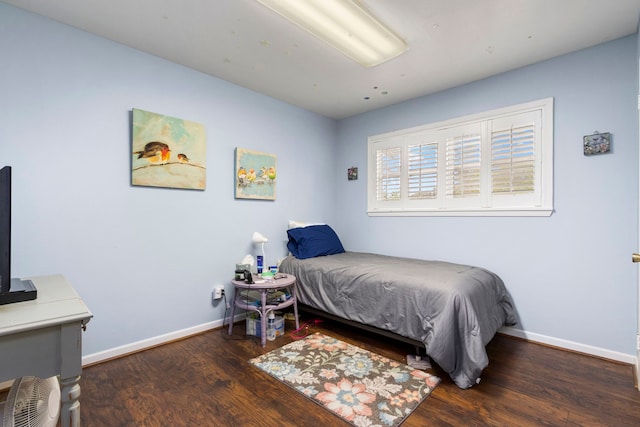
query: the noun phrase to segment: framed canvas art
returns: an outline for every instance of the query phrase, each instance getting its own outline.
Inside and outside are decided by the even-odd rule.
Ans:
[[[583,151],[584,155],[590,155],[606,153],[610,152],[611,146],[611,134],[607,132],[608,133],[602,133],[596,132],[591,135],[585,135],[583,138]]]
[[[138,109],[133,109],[132,144],[132,185],[158,187],[204,190],[206,185],[206,140],[204,126],[198,123]]]
[[[348,168],[348,180],[357,180],[358,178],[358,168],[356,167],[350,167],[352,168]]]
[[[241,148],[235,148],[235,199],[250,199],[275,200],[276,196],[276,180],[277,174],[276,155],[249,150]]]

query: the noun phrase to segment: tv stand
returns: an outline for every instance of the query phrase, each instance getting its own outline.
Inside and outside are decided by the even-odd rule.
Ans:
[[[37,289],[31,280],[22,280],[18,278],[11,278],[10,291],[6,293],[0,293],[0,305],[28,301],[33,300],[37,298]]]

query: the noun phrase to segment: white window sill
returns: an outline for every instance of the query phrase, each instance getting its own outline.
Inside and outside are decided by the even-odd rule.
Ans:
[[[551,216],[553,212],[553,208],[541,208],[537,209],[527,208],[488,208],[484,209],[435,209],[427,210],[423,209],[417,210],[411,210],[407,209],[401,210],[370,210],[367,212],[368,216],[438,216],[455,217],[464,216],[487,217],[547,217]]]

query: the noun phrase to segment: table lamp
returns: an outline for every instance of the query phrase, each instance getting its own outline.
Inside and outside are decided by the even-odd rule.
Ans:
[[[263,264],[265,261],[265,257],[264,244],[268,242],[268,239],[260,233],[258,232],[254,232],[252,238],[252,242],[255,244],[261,244],[262,254]],[[259,265],[259,267],[263,267],[261,266]]]

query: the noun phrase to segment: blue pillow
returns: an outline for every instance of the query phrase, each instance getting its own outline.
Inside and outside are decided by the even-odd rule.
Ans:
[[[290,229],[287,232],[289,239],[287,245],[290,252],[298,259],[305,259],[320,256],[344,253],[345,251],[335,231],[330,226],[326,225],[315,225]]]

